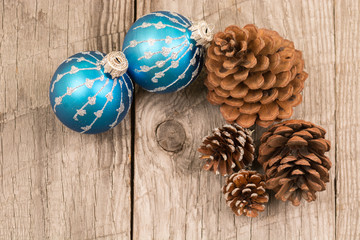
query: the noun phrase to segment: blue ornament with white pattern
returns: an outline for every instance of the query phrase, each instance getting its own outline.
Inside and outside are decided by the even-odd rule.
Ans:
[[[128,63],[123,52],[113,52],[105,56],[103,53],[97,51],[79,52],[68,58],[59,66],[54,74],[50,84],[50,91],[49,95],[52,108],[56,116],[64,125],[73,130],[81,133],[92,134],[104,132],[116,126],[126,115],[132,102],[133,88],[132,81],[126,73]]]
[[[146,15],[137,20],[130,28],[125,37],[122,49],[129,63],[128,73],[133,80],[144,89],[151,92],[160,92],[164,93],[177,91],[186,87],[197,77],[201,70],[204,56],[204,45],[212,39],[207,24],[203,21],[193,23],[183,16],[177,13],[165,11],[158,11]]]

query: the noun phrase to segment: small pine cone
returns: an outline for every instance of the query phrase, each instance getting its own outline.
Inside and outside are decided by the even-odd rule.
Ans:
[[[300,204],[301,197],[310,202],[316,199],[315,192],[325,190],[325,183],[329,181],[329,171],[331,164],[329,158],[325,156],[325,152],[330,151],[330,142],[324,138],[326,131],[322,128],[312,123],[299,120],[289,120],[273,126],[266,132],[262,136],[260,140],[261,142],[258,161],[263,167],[266,174],[266,187],[275,191],[276,193],[275,197],[283,201],[289,200],[296,206]]]
[[[207,87],[209,91],[207,97],[208,101],[215,105],[221,105],[220,110],[223,116],[227,122],[231,123],[235,122],[244,127],[249,127],[255,124],[264,127],[268,127],[275,121],[280,121],[288,118],[292,115],[294,107],[301,103],[302,99],[301,91],[303,90],[304,82],[308,76],[304,70],[304,62],[301,51],[295,49],[292,42],[281,37],[277,32],[266,29],[259,29],[253,25],[246,25],[243,29],[233,25],[226,28],[224,32],[219,32],[215,34],[210,46],[207,51],[207,57],[205,63],[208,72],[208,76],[204,83]]]
[[[226,202],[236,215],[245,215],[249,217],[256,217],[258,213],[264,211],[265,207],[264,203],[267,203],[269,199],[267,192],[266,194],[265,186],[264,175],[263,175],[255,171],[241,170],[238,172],[233,174],[227,179],[226,184],[223,188],[223,192],[225,196]]]
[[[229,175],[251,164],[254,158],[254,149],[253,140],[251,136],[251,132],[247,129],[243,128],[237,124],[233,124],[231,125],[227,124],[220,128],[214,129],[212,134],[203,139],[203,143],[198,150],[202,155],[199,159],[207,159],[207,161],[203,167],[204,170],[211,170],[218,174],[220,173],[222,176]]]

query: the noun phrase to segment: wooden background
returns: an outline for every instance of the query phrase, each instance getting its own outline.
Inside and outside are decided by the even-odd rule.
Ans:
[[[119,0],[1,0],[0,5],[0,239],[242,239],[312,239],[360,239],[360,152],[359,148],[360,134],[360,94],[360,0]],[[303,51],[309,76],[303,94],[304,102],[295,109],[294,118],[301,118],[321,125],[328,130],[327,138],[333,143],[330,158],[334,164],[331,170],[331,181],[327,185],[327,191],[318,194],[318,201],[295,207],[288,203],[277,202],[272,196],[266,211],[256,218],[235,217],[225,203],[220,191],[224,178],[202,171],[196,150],[203,136],[224,123],[217,107],[209,104],[205,99],[206,91],[202,83],[204,74],[189,87],[179,93],[159,95],[137,89],[131,114],[115,129],[99,135],[81,135],[63,127],[52,112],[48,98],[49,81],[56,68],[67,57],[82,50],[96,50],[107,52],[120,49],[126,32],[136,18],[155,10],[173,10],[196,20],[204,19],[215,24],[215,31],[223,30],[227,25],[234,24],[242,26],[251,23],[278,31],[281,35],[294,41],[296,47]],[[256,139],[262,131],[257,127]]]

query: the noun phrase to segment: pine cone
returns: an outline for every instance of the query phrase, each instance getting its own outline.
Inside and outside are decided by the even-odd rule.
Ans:
[[[264,203],[267,203],[269,199],[268,195],[265,189],[264,175],[258,173],[255,171],[241,170],[238,172],[233,174],[227,179],[226,184],[223,188],[223,192],[225,196],[226,202],[236,215],[245,215],[249,217],[255,217],[258,215],[258,211],[261,212],[265,209]]]
[[[207,51],[207,57],[205,63],[208,73],[205,83],[209,91],[207,97],[209,102],[216,105],[221,105],[220,110],[226,121],[230,123],[235,122],[244,127],[250,127],[256,122],[259,126],[268,127],[275,121],[289,118],[293,112],[293,107],[301,103],[302,99],[301,92],[308,74],[303,71],[304,66],[304,62],[301,51],[295,49],[293,42],[282,38],[277,32],[266,29],[259,29],[252,25],[246,25],[243,29],[236,26],[230,26],[226,28],[224,32],[219,32],[215,34],[212,42]]]
[[[254,158],[254,149],[253,140],[251,136],[251,132],[247,129],[243,128],[237,124],[233,124],[231,125],[227,124],[220,128],[214,129],[212,135],[208,136],[203,140],[203,145],[197,150],[203,154],[199,159],[207,159],[207,161],[203,168],[205,170],[211,170],[218,174],[224,175],[229,175],[235,171],[242,169],[251,164]]]
[[[331,167],[331,161],[323,154],[330,150],[330,142],[324,138],[326,131],[322,128],[311,123],[300,120],[289,120],[273,126],[266,132],[262,136],[260,140],[259,156],[258,160],[262,165],[266,174],[266,180],[267,188],[276,191],[275,197],[284,201],[289,200],[296,206],[300,204],[301,197],[305,199],[309,202],[316,199],[315,192],[325,190],[325,183],[329,181],[329,170]]]

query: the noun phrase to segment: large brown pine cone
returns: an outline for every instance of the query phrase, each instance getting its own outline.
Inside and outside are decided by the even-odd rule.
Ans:
[[[268,195],[265,189],[264,175],[258,173],[255,171],[241,170],[238,172],[233,174],[227,179],[226,184],[223,188],[223,192],[227,203],[236,215],[245,215],[249,217],[256,217],[258,213],[264,211],[265,207],[264,203],[267,203],[269,199]]]
[[[209,91],[207,97],[209,102],[216,105],[221,105],[220,110],[224,118],[230,123],[235,122],[244,127],[250,127],[256,122],[259,126],[268,127],[275,121],[289,118],[293,112],[293,107],[298,105],[302,100],[301,92],[308,74],[303,71],[304,66],[304,62],[301,51],[295,49],[292,42],[281,37],[277,32],[266,29],[259,29],[252,25],[246,25],[243,29],[233,25],[226,28],[224,32],[219,32],[215,34],[210,46],[207,51],[207,57],[205,63],[208,73],[205,83]]]
[[[245,129],[235,123],[231,125],[227,124],[220,128],[214,129],[211,135],[205,137],[201,146],[198,150],[202,154],[201,159],[206,159],[207,161],[204,166],[204,170],[211,170],[218,174],[225,176],[244,168],[252,163],[254,156],[254,149],[253,140],[251,136],[251,132],[247,129]]]
[[[322,128],[312,123],[299,120],[289,120],[273,126],[266,132],[262,136],[260,140],[261,142],[258,160],[262,165],[266,174],[266,187],[275,191],[276,193],[275,197],[283,201],[289,200],[296,206],[300,204],[301,197],[305,199],[309,202],[316,199],[315,192],[325,190],[325,183],[329,181],[329,170],[331,167],[331,163],[325,153],[330,150],[330,142],[324,138],[326,131]]]

